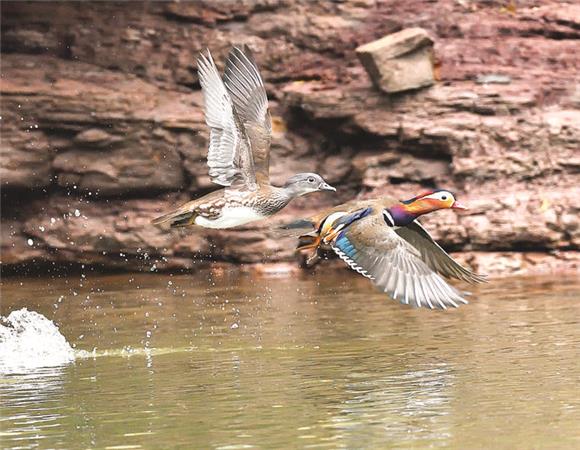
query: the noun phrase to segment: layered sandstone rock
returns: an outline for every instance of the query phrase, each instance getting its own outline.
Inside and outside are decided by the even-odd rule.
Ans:
[[[473,209],[460,215],[447,211],[434,214],[424,222],[443,244],[481,270],[492,274],[527,273],[537,270],[577,268],[579,260],[578,180],[580,169],[580,98],[578,46],[580,35],[580,8],[572,3],[540,0],[525,8],[510,10],[495,2],[361,1],[325,2],[262,0],[249,2],[37,3],[4,2],[2,18],[1,140],[2,226],[2,263],[5,267],[35,262],[96,264],[100,266],[142,270],[193,268],[207,260],[241,263],[292,261],[292,240],[275,235],[271,225],[356,196],[367,197],[386,193],[404,198],[433,186],[450,188]],[[205,170],[207,134],[195,66],[196,53],[208,46],[220,63],[233,43],[251,45],[266,80],[274,121],[272,176],[278,184],[297,171],[317,171],[340,189],[336,196],[321,193],[302,198],[270,221],[227,232],[198,231],[162,232],[148,222],[163,210],[213,189]],[[357,47],[404,28],[423,27],[435,41],[435,67],[440,81],[419,91],[387,95],[375,89],[355,53]]]

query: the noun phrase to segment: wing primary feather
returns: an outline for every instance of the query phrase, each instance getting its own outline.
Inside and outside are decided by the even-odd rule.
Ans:
[[[416,294],[418,294],[417,289],[417,277],[414,275],[410,275],[411,281],[411,293],[416,305],[418,308],[422,306],[421,303],[421,298]]]
[[[428,276],[423,276],[419,285],[419,287],[421,291],[423,299],[426,302],[430,309],[434,309],[434,305],[433,305],[429,296],[427,293],[425,281]]]
[[[397,287],[398,291],[398,301],[401,303],[405,302],[404,301],[405,288],[406,280],[406,276],[404,271],[400,270]]]
[[[261,84],[261,80],[257,80],[250,74],[248,75],[252,78],[248,78],[247,74],[250,72],[249,67],[242,62],[241,61],[238,56],[234,54],[233,57],[237,59],[245,70],[239,72],[239,74],[248,85],[257,84]]]
[[[449,289],[448,290],[448,286],[445,281],[441,278],[437,276],[435,279],[446,299],[446,301],[456,308],[458,307],[458,305],[454,300]]]
[[[395,286],[394,290],[393,297],[395,300],[398,300],[398,296],[399,282],[400,272],[398,268],[396,267],[394,267],[394,271],[396,272]]]
[[[250,49],[246,46],[243,50],[237,47],[234,47],[234,55],[242,65],[246,67],[248,75],[258,84],[262,84],[262,80],[260,74],[254,69],[255,65],[248,57],[245,52],[250,53]]]
[[[445,280],[439,277],[438,281],[440,285],[445,292],[446,298],[448,303],[451,303],[452,306],[456,308],[459,306],[453,294],[450,290],[448,285]]]
[[[405,278],[406,280],[404,288],[404,303],[408,305],[409,303],[409,297],[411,281],[411,278],[409,274],[405,274]]]
[[[447,283],[443,280],[442,280],[449,293],[450,298],[451,298],[457,302],[465,304],[467,301],[461,297],[460,292],[452,286]]]
[[[426,279],[428,284],[429,284],[430,290],[435,301],[439,304],[442,309],[447,309],[447,308],[444,302],[439,298],[438,291],[435,287],[432,280],[434,274],[430,274]]]
[[[381,283],[380,284],[385,287],[384,288],[385,292],[389,292],[391,294],[393,293],[396,280],[396,269],[394,268],[387,269],[383,268],[384,274],[381,279]]]

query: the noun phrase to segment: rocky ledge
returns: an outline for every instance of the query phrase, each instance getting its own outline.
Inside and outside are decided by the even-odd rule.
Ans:
[[[404,198],[431,187],[447,187],[472,208],[461,216],[447,211],[434,214],[424,222],[444,246],[468,264],[490,275],[578,269],[580,265],[578,209],[580,160],[580,96],[579,71],[580,7],[573,2],[536,0],[519,9],[501,1],[411,0],[406,2],[361,0],[332,2],[259,0],[189,3],[51,2],[3,2],[1,96],[2,267],[16,269],[33,264],[86,264],[131,270],[193,269],[205,260],[235,263],[277,263],[293,261],[292,239],[277,237],[273,225],[356,196],[369,197],[386,193]],[[279,183],[296,171],[317,171],[340,189],[337,195],[316,194],[299,200],[271,221],[227,232],[201,230],[168,232],[150,226],[150,219],[171,206],[213,189],[205,172],[206,135],[194,57],[208,46],[219,62],[234,42],[252,46],[267,83],[274,121],[272,180]],[[375,88],[357,58],[355,48],[393,32],[410,27],[425,28],[434,42],[435,85],[418,90],[388,95]]]

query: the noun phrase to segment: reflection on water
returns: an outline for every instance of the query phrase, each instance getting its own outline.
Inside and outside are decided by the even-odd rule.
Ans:
[[[0,391],[2,395],[2,440],[3,448],[16,447],[23,448],[32,447],[43,441],[47,435],[63,438],[65,431],[61,424],[68,419],[58,408],[51,408],[50,405],[55,403],[64,393],[64,368],[53,367],[51,368],[36,368],[33,373],[5,378],[0,386]]]
[[[0,439],[3,448],[252,448],[310,447],[323,448],[445,447],[568,448],[580,446],[580,397],[577,390],[580,379],[580,284],[575,280],[504,279],[478,289],[470,305],[448,312],[413,310],[388,301],[361,278],[344,272],[294,278],[257,278],[233,274],[208,279],[208,275],[170,277],[124,275],[53,280],[3,280],[1,315],[27,306],[53,320],[76,350],[76,363],[5,375],[0,382],[2,406]]]

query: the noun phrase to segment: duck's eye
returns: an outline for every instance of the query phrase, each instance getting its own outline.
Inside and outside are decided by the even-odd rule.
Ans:
[[[306,180],[310,183],[314,183],[315,181],[316,180],[312,177],[311,177]]]
[[[446,199],[447,201],[447,196],[445,195],[444,194],[441,198],[441,200],[445,201]]]

